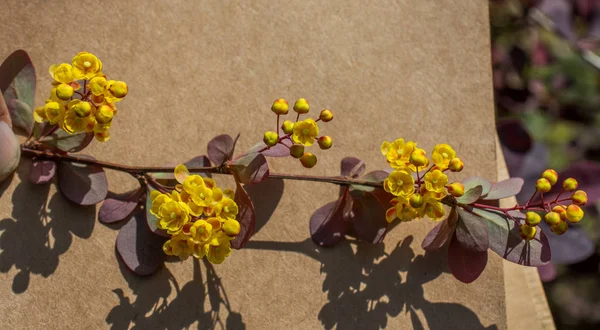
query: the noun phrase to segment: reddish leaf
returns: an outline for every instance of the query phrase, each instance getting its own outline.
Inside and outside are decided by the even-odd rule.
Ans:
[[[112,194],[105,199],[99,211],[98,218],[101,223],[112,223],[128,219],[129,217],[140,203],[140,198],[145,189],[139,188],[135,190],[120,194]]]
[[[31,132],[33,124],[33,115],[32,113],[36,83],[36,79],[35,70],[28,54],[22,50],[17,50],[10,55],[0,66],[0,89],[2,93],[9,110],[13,125],[24,129],[27,133]]]
[[[538,267],[538,271],[540,276],[541,281],[546,283],[547,282],[551,282],[555,280],[557,276],[557,272],[556,267],[553,263],[548,263],[548,264],[541,266]]]
[[[236,249],[240,249],[244,247],[254,233],[256,223],[256,219],[254,207],[252,201],[243,187],[239,182],[236,182],[237,187],[234,199],[238,206],[239,211],[238,214],[238,220],[241,226],[240,232],[236,238],[231,241],[231,246]]]
[[[456,198],[456,202],[463,204],[471,204],[475,202],[481,197],[483,189],[481,185],[477,185],[477,186],[471,188],[467,190],[465,186],[465,193],[461,196]]]
[[[208,153],[208,157],[215,165],[219,166],[223,164],[229,160],[234,148],[234,142],[231,136],[224,134],[215,137],[208,143],[208,147],[207,149]]]
[[[358,179],[363,180],[375,183],[382,183],[389,174],[389,173],[380,170],[377,170],[370,172],[363,176]],[[376,189],[375,187],[359,185],[351,185],[350,187],[350,191],[354,193],[354,192],[358,191],[367,192],[371,192]]]
[[[538,5],[538,9],[545,15],[546,15],[551,22],[553,24],[560,35],[569,40],[574,40],[574,33],[572,25],[572,14],[573,8],[571,2],[566,0],[549,0],[547,1],[543,1]],[[532,10],[532,15],[537,16],[535,10]]]
[[[172,237],[166,231],[158,228],[157,225],[158,218],[150,212],[152,206],[151,193],[155,189],[150,186],[146,186],[146,198],[145,209],[147,226],[151,232],[157,235],[165,237]]]
[[[484,222],[488,232],[489,248],[508,261],[527,266],[541,266],[551,261],[551,252],[547,237],[542,230],[538,230],[534,239],[529,241],[523,240],[520,236],[519,229],[515,224],[515,222],[503,213],[490,210],[485,210],[474,208],[472,212],[486,219]],[[511,216],[519,221],[523,221],[525,215],[519,212],[510,212]]]
[[[42,138],[41,137],[40,142],[47,148],[54,150],[59,150],[65,152],[77,152],[82,150],[90,144],[94,137],[94,133],[80,133],[71,135],[63,130],[59,129],[50,135]]]
[[[50,182],[56,173],[56,167],[57,167],[55,162],[50,160],[40,160],[32,162],[31,167],[29,174],[29,178],[30,182],[40,185]]]
[[[491,188],[491,182],[484,178],[475,176],[474,176],[466,178],[461,182],[464,186],[464,191],[466,192],[475,187],[479,185],[482,187],[481,197],[482,196],[484,196],[488,194]]]
[[[525,181],[521,178],[510,178],[493,184],[489,192],[483,199],[486,200],[496,200],[514,196],[518,194],[521,190]]]
[[[256,144],[247,152],[248,154],[258,152],[260,151],[260,153],[267,157],[285,157],[290,156],[290,152],[289,148],[293,145],[292,144],[291,140],[287,139],[283,139],[277,144],[267,149],[264,149],[268,147],[262,141]]]
[[[544,200],[549,201],[553,200],[555,198],[562,188],[562,181],[570,177],[575,178],[578,182],[578,189],[586,191],[588,198],[588,203],[592,204],[600,200],[600,163],[589,161],[583,161],[572,164],[568,169],[559,173],[559,181],[553,186],[551,191],[544,194]],[[571,193],[566,192],[561,195],[561,198],[570,196]],[[535,201],[539,201],[539,194],[537,194]]]
[[[365,193],[363,197],[353,199],[353,215],[352,220],[354,229],[359,239],[367,241],[376,244],[382,241],[387,231],[388,224],[386,220],[386,206],[389,201],[389,199],[385,205],[372,193]]]
[[[355,157],[344,157],[341,162],[341,175],[346,177],[355,178],[359,177],[365,170],[365,162]]]
[[[456,238],[463,248],[474,251],[487,251],[489,245],[487,229],[484,223],[485,219],[482,218],[461,208],[458,208],[458,220],[455,233]]]
[[[451,240],[448,251],[448,266],[455,278],[464,283],[471,283],[479,277],[487,265],[488,256],[487,251],[475,251],[464,248],[458,241],[454,234]]]
[[[60,190],[63,195],[73,202],[82,205],[94,205],[104,200],[108,192],[108,188],[106,176],[102,167],[97,165],[84,165],[75,163],[71,163],[63,161],[58,164],[58,177]],[[83,158],[95,159],[93,157],[85,155],[78,155]]]
[[[532,146],[532,138],[519,119],[508,119],[497,122],[497,131],[500,143],[509,149],[514,152],[524,153],[530,150]]]
[[[151,275],[163,265],[167,255],[162,251],[162,246],[167,239],[163,237],[155,235],[149,231],[144,220],[144,211],[140,210],[134,214],[132,219],[120,229],[116,242],[116,249],[127,267],[135,273],[139,275]]]
[[[245,184],[258,183],[268,178],[269,174],[269,168],[265,156],[259,153],[253,153],[238,159],[228,165],[229,168],[234,175],[237,181]]]
[[[343,239],[349,228],[349,219],[344,217],[344,211],[349,203],[353,203],[346,190],[338,200],[326,204],[315,211],[311,217],[309,227],[312,240],[317,244],[324,247],[333,246]]]
[[[574,225],[569,227],[565,233],[559,236],[552,234],[547,237],[552,254],[552,262],[557,265],[564,264],[574,264],[582,261],[593,255],[596,251],[596,246],[583,228]],[[539,225],[540,230],[550,233],[550,228],[543,220]],[[583,221],[594,219],[586,217]]]
[[[445,245],[448,240],[453,236],[458,218],[458,214],[455,207],[451,209],[451,211],[448,217],[441,222],[428,233],[424,239],[422,243],[422,249],[429,251],[433,251],[438,249]]]

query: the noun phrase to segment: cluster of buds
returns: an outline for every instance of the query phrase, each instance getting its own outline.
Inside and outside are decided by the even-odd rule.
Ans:
[[[107,80],[106,75],[102,73],[102,62],[93,54],[86,52],[81,52],[72,59],[72,64],[65,63],[50,66],[49,72],[53,80],[51,93],[44,106],[36,109],[34,113],[34,120],[39,123],[47,122],[51,125],[57,125],[66,132],[70,134],[85,132],[93,132],[97,140],[104,142],[110,138],[109,130],[114,116],[117,112],[115,103],[121,101],[128,93],[128,86],[123,81]]]
[[[267,147],[272,147],[280,143],[285,139],[289,139],[293,144],[289,147],[290,155],[295,158],[299,159],[302,165],[307,168],[311,168],[315,166],[317,162],[317,157],[312,153],[305,151],[305,147],[311,146],[316,142],[322,150],[326,150],[332,147],[332,137],[324,135],[319,137],[318,121],[328,122],[333,119],[333,111],[326,109],[322,110],[318,119],[313,121],[312,117],[299,122],[300,115],[308,113],[310,109],[309,102],[305,99],[301,98],[296,101],[294,105],[293,110],[297,113],[296,122],[285,120],[279,128],[279,116],[288,114],[289,106],[287,101],[283,99],[276,99],[270,109],[277,115],[277,131],[282,130],[284,135],[282,136],[278,133],[274,131],[267,131],[264,135],[263,140]]]
[[[581,207],[585,205],[588,199],[585,191],[581,190],[577,190],[578,186],[578,182],[573,178],[568,178],[563,181],[561,190],[554,200],[547,202],[544,201],[543,194],[549,192],[558,180],[558,174],[552,169],[547,169],[537,181],[535,194],[539,192],[541,195],[541,203],[538,205],[525,204],[525,209],[530,208],[541,207],[540,211],[545,212],[544,221],[550,226],[551,230],[554,234],[561,235],[567,231],[569,223],[578,223],[584,216],[584,212]],[[537,226],[542,220],[542,216],[534,211],[530,211],[526,213],[525,223],[520,225],[520,233],[522,238],[530,240],[535,237],[537,230]],[[564,192],[572,192],[570,197],[559,199]],[[563,202],[572,201],[570,205],[564,205]]]
[[[181,260],[185,260],[191,255],[199,259],[205,256],[210,263],[220,264],[232,253],[230,241],[234,239],[240,232],[240,225],[236,218],[238,211],[238,206],[233,199],[235,193],[229,189],[222,191],[211,178],[204,178],[198,175],[191,175],[184,165],[178,165],[175,169],[175,176],[179,183],[172,192],[160,192],[156,190],[151,192],[152,206],[150,212],[158,218],[157,227],[167,232],[172,238],[164,243],[163,249],[166,254],[178,256]]]
[[[440,220],[445,214],[441,201],[448,193],[458,198],[464,194],[464,186],[458,182],[448,184],[448,177],[444,172],[448,171],[457,172],[461,171],[464,166],[463,162],[456,157],[456,153],[449,144],[437,144],[433,150],[431,158],[432,166],[425,151],[417,146],[416,142],[398,139],[392,142],[385,141],[381,146],[381,152],[390,166],[394,169],[383,182],[384,190],[395,196],[390,202],[393,206],[386,211],[386,221],[391,222],[397,218],[406,221],[427,216],[434,220]]]

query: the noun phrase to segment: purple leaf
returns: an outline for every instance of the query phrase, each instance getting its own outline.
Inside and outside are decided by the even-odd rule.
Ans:
[[[50,160],[38,160],[32,162],[31,167],[29,174],[29,178],[30,182],[40,185],[46,184],[52,180],[56,173],[56,167],[57,167],[55,162]]]
[[[483,189],[481,185],[476,185],[478,186],[473,187],[468,190],[467,191],[465,186],[465,193],[461,196],[456,198],[456,202],[463,204],[471,204],[477,201],[481,197]]]
[[[489,248],[508,261],[527,266],[542,266],[551,261],[551,252],[547,237],[541,230],[537,230],[536,236],[531,241],[526,241],[520,237],[519,229],[515,224],[515,222],[503,213],[490,210],[486,210],[474,208],[472,211],[476,214],[486,219],[484,222],[488,232]],[[511,216],[520,221],[524,220],[525,214],[518,212],[510,212]]]
[[[564,264],[572,264],[580,262],[588,258],[595,253],[596,247],[594,243],[587,234],[584,229],[576,226],[569,226],[568,230],[563,234],[559,236],[552,234],[547,237],[552,253],[552,262],[557,265]],[[551,232],[549,227],[543,220],[539,225],[540,229],[549,233]]]
[[[448,240],[450,240],[454,233],[456,227],[456,223],[458,219],[458,214],[455,207],[450,210],[451,211],[448,217],[441,222],[428,233],[424,239],[422,243],[422,248],[427,251],[433,251],[438,249],[445,245]]]
[[[108,188],[106,176],[102,167],[98,165],[86,165],[62,161],[58,165],[58,180],[61,193],[71,201],[80,205],[94,205],[104,200],[108,192]],[[85,155],[79,155],[79,157],[93,159],[93,157]]]
[[[530,150],[532,146],[532,138],[519,119],[508,119],[497,122],[497,130],[498,136],[501,144],[514,152],[524,153]]]
[[[120,194],[112,194],[105,199],[99,211],[98,218],[101,223],[112,223],[128,219],[129,217],[140,203],[140,198],[144,191],[142,187],[135,190]]]
[[[74,153],[82,150],[90,144],[94,137],[94,133],[80,133],[71,135],[63,130],[59,129],[50,135],[42,138],[41,137],[40,141],[45,147],[54,150],[61,150],[59,151]]]
[[[215,165],[219,166],[223,164],[229,160],[234,148],[234,142],[231,136],[224,134],[215,137],[208,143],[208,147],[207,149],[208,153],[208,157]]]
[[[134,214],[132,219],[120,229],[116,242],[116,249],[127,267],[135,273],[139,275],[151,275],[162,266],[167,256],[163,251],[162,246],[167,239],[163,237],[155,235],[149,231],[144,220],[144,211],[140,210]]]
[[[150,186],[146,186],[146,201],[145,206],[146,220],[147,226],[151,232],[157,235],[165,237],[172,237],[166,231],[158,228],[157,225],[158,218],[150,212],[152,206],[151,193],[155,189]]]
[[[491,182],[484,178],[475,176],[474,176],[466,178],[461,182],[464,186],[464,191],[466,192],[475,187],[479,185],[480,186],[482,187],[481,196],[484,196],[488,194],[491,188]]]
[[[260,152],[262,154],[267,157],[285,157],[290,156],[290,152],[289,148],[293,145],[292,144],[291,140],[287,139],[283,139],[277,144],[267,149],[264,149],[268,146],[262,141],[256,144],[247,152],[248,154]]]
[[[457,240],[463,248],[474,251],[487,251],[489,246],[488,233],[484,221],[486,220],[461,208],[458,208],[458,221],[456,226],[455,235]]]
[[[237,187],[234,199],[237,204],[239,209],[238,216],[238,220],[241,227],[240,232],[236,238],[231,241],[231,246],[236,249],[240,249],[244,247],[254,233],[256,222],[255,210],[252,202],[246,191],[240,183],[236,182]]]
[[[553,263],[548,263],[548,264],[541,266],[538,267],[538,271],[542,282],[547,283],[547,282],[551,282],[555,280],[557,276],[557,272],[556,267]]]
[[[346,177],[355,178],[359,177],[365,170],[365,162],[355,157],[344,157],[341,162],[341,175]]]
[[[259,153],[252,153],[236,160],[228,165],[229,168],[234,175],[237,181],[245,184],[258,183],[268,178],[269,174],[269,169],[268,164],[264,155]]]
[[[326,247],[333,246],[343,239],[349,228],[349,219],[345,218],[344,211],[348,205],[348,204],[353,202],[346,190],[338,200],[326,204],[315,211],[311,217],[309,227],[312,240],[318,245]]]
[[[4,97],[9,110],[13,125],[21,128],[30,134],[33,124],[33,116],[32,111],[34,103],[34,98],[36,83],[36,79],[35,70],[28,54],[23,50],[17,50],[10,55],[0,66],[0,89]]]
[[[359,239],[375,244],[381,243],[387,231],[388,223],[386,220],[386,212],[387,208],[377,196],[371,192],[367,192],[363,196],[359,197],[353,196],[353,212],[352,221],[354,229]],[[389,198],[385,204],[389,203]]]
[[[448,250],[448,266],[455,278],[464,283],[471,283],[479,277],[485,268],[487,264],[488,255],[487,251],[475,251],[464,248],[458,241],[456,235],[453,235]]]
[[[540,11],[550,19],[555,26],[557,31],[564,37],[569,40],[574,40],[574,35],[572,25],[572,12],[573,10],[572,5],[569,1],[563,0],[547,0],[543,1],[537,6]]]
[[[588,199],[588,203],[592,204],[600,200],[600,163],[589,161],[582,161],[573,164],[567,169],[559,173],[559,181],[553,186],[551,191],[544,194],[544,200],[549,201],[553,200],[555,198],[562,188],[562,181],[570,177],[574,178],[579,182],[578,190],[583,190],[587,193]],[[561,195],[561,198],[570,196],[570,193],[566,192]],[[539,193],[533,201],[539,201]]]
[[[491,188],[489,193],[482,199],[486,200],[496,200],[514,196],[518,194],[521,190],[525,181],[521,178],[510,178],[493,184]]]
[[[368,173],[359,179],[375,183],[381,183],[388,177],[389,173],[381,170],[377,170]],[[349,190],[353,193],[357,191],[367,192],[371,192],[376,189],[375,187],[358,185],[351,185]]]

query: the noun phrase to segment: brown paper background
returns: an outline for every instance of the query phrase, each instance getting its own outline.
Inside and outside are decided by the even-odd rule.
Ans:
[[[382,141],[402,137],[416,140],[426,151],[442,141],[452,144],[466,163],[466,171],[455,178],[476,174],[492,179],[497,177],[489,47],[488,10],[486,1],[253,1],[90,1],[3,1],[4,18],[0,36],[0,59],[21,47],[29,51],[38,73],[37,104],[42,104],[49,90],[48,66],[71,59],[80,50],[90,51],[102,58],[107,76],[129,83],[130,91],[114,121],[111,140],[105,144],[95,143],[85,152],[102,159],[131,164],[160,165],[181,162],[205,152],[206,143],[218,133],[241,134],[238,148],[243,151],[261,139],[263,131],[274,129],[275,117],[268,110],[273,99],[282,97],[292,101],[303,96],[311,102],[313,117],[323,108],[331,108],[337,117],[320,129],[334,138],[334,148],[325,152],[316,149],[319,165],[308,171],[292,159],[269,159],[272,171],[337,176],[341,158],[352,154],[367,161],[367,171],[386,167],[378,149]],[[306,182],[271,182],[270,193],[255,193],[260,199],[258,231],[245,250],[235,251],[225,264],[213,267],[223,283],[221,292],[208,280],[206,267],[193,262],[171,263],[152,277],[139,279],[123,268],[114,251],[117,227],[107,227],[95,221],[95,208],[80,208],[56,194],[55,186],[37,188],[22,180],[26,174],[25,163],[17,176],[0,186],[0,283],[2,327],[23,329],[162,328],[185,327],[247,329],[392,328],[422,327],[435,329],[506,327],[502,260],[491,252],[487,270],[471,285],[460,284],[448,273],[443,253],[422,255],[421,240],[434,223],[428,220],[400,224],[386,238],[384,245],[343,244],[333,249],[319,249],[309,240],[308,221],[313,210],[336,197],[336,186]],[[110,189],[118,192],[136,186],[127,176],[109,173]],[[232,187],[232,181],[226,177],[218,183]],[[283,194],[274,211],[278,188]],[[213,298],[216,290],[223,301]]]

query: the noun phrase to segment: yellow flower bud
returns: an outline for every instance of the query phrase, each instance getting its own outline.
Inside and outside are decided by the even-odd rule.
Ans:
[[[461,197],[464,193],[464,186],[462,183],[458,182],[455,182],[447,186],[447,189],[449,193],[455,197]]]
[[[528,240],[530,240],[534,238],[536,234],[537,230],[538,229],[534,226],[530,226],[526,224],[520,226],[520,235],[523,239]]]
[[[227,219],[223,224],[222,229],[224,233],[228,236],[233,237],[238,235],[240,231],[240,225],[238,221],[233,219]]]
[[[558,222],[551,226],[551,230],[554,234],[558,235],[562,235],[563,234],[567,231],[568,227],[568,223],[562,220]]]
[[[101,124],[105,124],[110,123],[114,115],[114,110],[109,106],[105,104],[102,104],[98,109],[96,113],[96,121]]]
[[[263,142],[269,147],[271,147],[277,144],[279,140],[279,137],[277,133],[272,131],[268,131],[264,133]]]
[[[91,89],[90,90],[94,96],[101,96],[104,94],[107,83],[107,81],[105,77],[101,76],[97,76],[97,77],[92,78],[87,86]]]
[[[110,134],[108,130],[101,132],[95,132],[95,138],[100,142],[105,142],[109,140],[110,138]]]
[[[551,226],[561,221],[561,217],[559,213],[553,211],[546,214],[544,217],[546,223]]]
[[[303,98],[299,98],[295,103],[294,107],[294,111],[300,114],[303,114],[308,113],[310,108],[307,100]]]
[[[563,188],[567,191],[574,191],[576,190],[578,186],[578,182],[573,178],[568,178],[563,181]]]
[[[566,206],[557,205],[552,208],[552,211],[558,213],[560,216],[561,220],[565,221],[567,220],[566,215]]]
[[[582,190],[578,190],[572,195],[571,199],[573,203],[577,205],[582,206],[586,204],[588,200],[586,192]]]
[[[63,84],[65,83],[58,85],[56,88],[56,97],[57,97],[62,100],[69,100],[72,96],[74,94],[74,90],[72,86],[69,84]]]
[[[280,115],[284,115],[288,113],[289,107],[288,102],[284,99],[278,99],[274,101],[272,106],[271,109],[274,113]]]
[[[448,167],[452,172],[460,172],[464,168],[464,164],[460,158],[454,158],[450,160]]]
[[[119,99],[123,98],[127,95],[128,91],[128,87],[125,82],[121,81],[113,81],[109,86],[108,90],[114,97]]]
[[[82,118],[87,117],[90,115],[91,111],[91,105],[89,102],[78,100],[72,100],[69,104],[69,111],[73,111],[78,117]]]
[[[541,216],[538,214],[534,212],[527,212],[525,221],[527,225],[532,226],[537,226],[541,221]]]
[[[318,141],[319,147],[324,150],[325,150],[329,149],[332,145],[332,138],[329,136],[323,136],[318,139]]]
[[[413,165],[420,167],[426,166],[429,162],[426,156],[425,157],[425,152],[423,149],[417,148],[411,153],[409,158],[409,162]]]
[[[285,121],[284,121],[281,127],[282,131],[286,134],[291,134],[293,131],[294,123],[288,120],[287,120]]]
[[[572,223],[578,223],[584,216],[584,211],[577,205],[572,204],[567,207],[566,214],[567,220]]]
[[[424,201],[423,196],[420,194],[416,193],[412,195],[411,195],[409,199],[409,201],[410,205],[414,208],[418,208],[422,206]]]
[[[311,168],[315,166],[317,162],[317,158],[314,154],[306,152],[300,157],[300,161],[304,167],[309,168]]]
[[[551,186],[550,182],[546,179],[545,178],[541,178],[537,180],[536,185],[536,190],[542,193],[545,193],[551,190]]]
[[[544,171],[541,177],[546,179],[549,181],[552,186],[556,183],[558,179],[558,175],[556,171],[552,169],[548,169]]]
[[[324,122],[328,122],[332,120],[333,118],[333,112],[330,110],[326,109],[321,111],[320,116],[319,118]]]
[[[304,148],[305,149],[303,145],[295,144],[290,147],[290,155],[295,158],[299,158],[303,156],[304,152]]]

